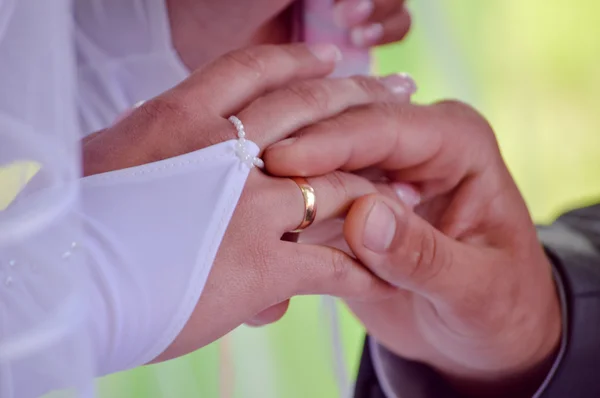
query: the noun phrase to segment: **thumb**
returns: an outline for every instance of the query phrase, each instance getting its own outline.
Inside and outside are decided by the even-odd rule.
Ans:
[[[290,300],[286,300],[264,310],[257,314],[248,321],[246,323],[247,326],[254,327],[259,327],[267,325],[278,321],[285,315],[287,311],[289,306]]]
[[[416,214],[405,204],[379,194],[371,194],[356,200],[347,215],[344,227],[344,235],[350,247],[359,260],[375,274],[392,285],[420,293],[433,299],[444,293],[448,289],[456,289],[460,284],[453,284],[457,279],[453,265],[453,261],[462,249],[461,244],[444,235]]]

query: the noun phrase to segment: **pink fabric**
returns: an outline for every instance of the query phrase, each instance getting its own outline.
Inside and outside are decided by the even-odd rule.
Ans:
[[[329,43],[337,45],[343,53],[343,59],[340,63],[334,75],[338,77],[353,75],[364,75],[370,73],[371,61],[370,53],[368,49],[362,49],[354,47],[349,40],[349,32],[345,29],[340,28],[335,25],[333,15],[333,8],[336,0],[302,0],[299,6],[301,14],[300,22],[301,34],[300,40],[309,43]]]
[[[342,52],[343,58],[333,75],[335,77],[342,77],[354,75],[365,75],[371,73],[371,58],[369,50],[357,48],[350,43],[349,38],[349,33],[347,30],[337,27],[334,22],[333,11],[335,0],[297,0],[296,7],[296,15],[294,19],[294,41],[310,43],[328,43],[337,45]],[[132,110],[128,110],[119,116],[114,123],[116,123],[129,115]]]

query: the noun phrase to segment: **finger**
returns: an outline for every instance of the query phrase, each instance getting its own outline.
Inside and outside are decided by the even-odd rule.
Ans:
[[[492,150],[497,150],[494,134],[483,118],[469,107],[456,102],[446,102],[428,106],[409,104],[377,104],[350,110],[341,115],[299,131],[295,137],[268,147],[263,156],[268,172],[274,175],[289,176],[320,175],[335,170],[359,170],[373,166],[388,170],[403,170],[405,177],[419,178],[424,176],[411,175],[411,167],[418,172],[426,169],[428,178],[444,178],[450,173],[460,177],[468,171],[476,171],[487,164]]]
[[[267,325],[278,321],[284,316],[288,309],[291,300],[285,300],[285,301],[272,306],[261,312],[257,314],[250,320],[246,322],[246,325],[252,327],[259,327]]]
[[[377,300],[394,294],[395,289],[374,275],[370,271],[348,255],[338,250],[324,246],[300,244],[287,242],[280,242],[280,246],[276,253],[280,256],[279,262],[282,266],[277,270],[280,274],[278,278],[281,288],[285,291],[292,291],[296,295],[330,295],[343,298],[357,300]]]
[[[237,115],[243,121],[248,137],[262,147],[272,144],[290,135],[297,130],[340,113],[349,108],[374,102],[385,101],[404,101],[413,89],[414,85],[410,83],[405,75],[391,75],[380,79],[364,76],[360,76],[338,79],[322,79],[298,82],[260,97]]]
[[[354,257],[344,238],[343,234],[344,218],[330,218],[313,224],[303,232],[296,234],[296,240],[284,239],[285,235],[282,240],[298,242],[304,244],[318,244],[338,249]],[[393,200],[400,200],[412,209],[415,204],[415,198],[418,198],[418,193],[414,188],[407,184],[399,183],[390,184],[386,183],[375,183],[376,190],[381,194]]]
[[[261,94],[296,80],[323,77],[331,73],[341,56],[338,48],[328,44],[318,44],[310,46],[302,44],[290,45],[268,45],[252,47],[231,52],[219,58],[207,66],[194,72],[192,76],[173,89],[181,94],[183,104],[210,104],[211,108],[225,118],[238,111]]]
[[[433,300],[445,300],[451,296],[456,296],[455,292],[465,286],[465,282],[474,271],[462,268],[465,249],[461,244],[444,235],[412,212],[409,208],[398,202],[380,195],[369,195],[357,200],[348,213],[344,227],[344,235],[350,247],[360,261],[375,274],[392,285],[423,294]]]
[[[377,22],[384,19],[395,11],[400,10],[403,6],[404,0],[339,0],[334,7],[333,13],[336,24],[342,28],[350,28],[370,22]]]
[[[385,19],[391,15],[399,12],[400,10],[405,9],[406,0],[372,0],[374,4],[374,9],[367,22],[376,22],[381,21]]]
[[[344,216],[354,200],[364,195],[377,192],[376,186],[368,180],[352,174],[341,172],[334,172],[323,176],[306,178],[307,182],[314,190],[316,209],[315,223],[329,219]],[[295,229],[303,222],[306,206],[302,192],[297,183],[290,179],[273,179],[267,195],[270,195],[266,199],[271,205],[274,213],[281,215],[274,221],[276,225],[276,232],[278,236]]]
[[[411,24],[411,18],[410,14],[405,8],[401,8],[397,12],[387,16],[387,17],[379,22],[374,22],[353,28],[350,32],[350,39],[353,44],[358,47],[370,47],[400,41],[408,34]]]
[[[343,230],[344,220],[340,218],[341,219],[333,219],[312,225],[304,231],[299,234],[298,242],[302,244],[312,244],[325,246],[337,249],[353,257],[354,257],[343,236]]]

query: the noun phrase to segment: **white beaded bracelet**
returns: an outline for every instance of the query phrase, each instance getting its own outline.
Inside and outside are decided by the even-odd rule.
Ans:
[[[251,168],[255,166],[259,168],[264,168],[264,164],[263,160],[258,157],[252,155],[249,151],[247,146],[246,135],[243,124],[240,119],[235,116],[231,116],[227,119],[235,126],[238,134],[238,140],[235,147],[236,154],[244,164]]]

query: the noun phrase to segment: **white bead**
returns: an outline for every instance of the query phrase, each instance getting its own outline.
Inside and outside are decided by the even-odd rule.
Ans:
[[[8,264],[10,265],[8,266],[12,268],[15,267],[17,263],[16,260],[10,260]]]
[[[257,167],[260,168],[264,168],[264,164],[263,160],[257,157],[256,156],[253,160],[253,164]]]
[[[70,251],[66,251],[62,254],[62,258],[65,259],[67,259],[71,257],[72,256],[72,252]]]
[[[237,130],[238,140],[235,145],[235,152],[242,162],[244,164],[248,167],[251,168],[255,166],[260,168],[264,168],[264,162],[259,158],[254,156],[249,153],[247,145],[246,134],[243,124],[240,119],[235,116],[230,116],[228,119],[234,126]]]
[[[74,249],[78,248],[78,243],[74,241],[71,243],[71,248]]]

